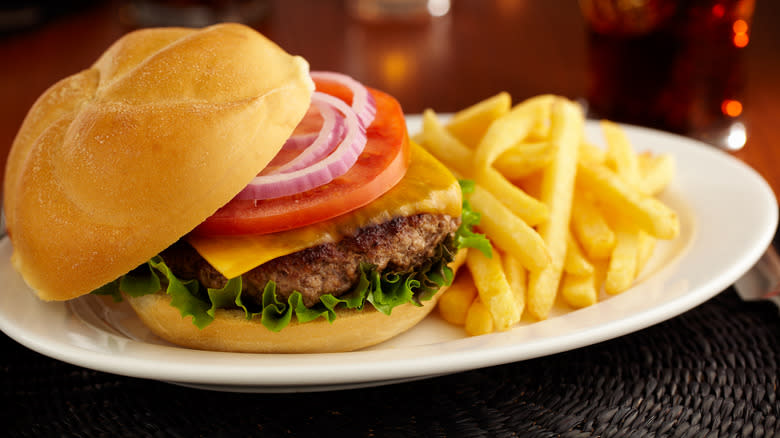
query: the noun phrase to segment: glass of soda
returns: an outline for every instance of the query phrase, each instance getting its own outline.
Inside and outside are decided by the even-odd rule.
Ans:
[[[746,142],[747,132],[741,116],[744,109],[744,73],[743,53],[749,42],[751,21],[756,0],[579,0],[580,7],[588,25],[588,67],[589,75],[586,97],[590,116],[657,128],[690,136],[729,150],[740,149]]]

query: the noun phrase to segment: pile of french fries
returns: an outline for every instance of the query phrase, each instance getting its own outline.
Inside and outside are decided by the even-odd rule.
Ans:
[[[658,239],[674,239],[679,233],[679,220],[676,213],[656,197],[671,181],[675,170],[673,156],[635,152],[619,125],[608,121],[600,121],[606,147],[597,146],[585,140],[583,111],[577,104],[561,97],[546,95],[531,98],[512,106],[510,94],[503,92],[456,113],[445,125],[431,109],[424,111],[422,131],[413,138],[451,169],[457,177],[474,181],[475,189],[465,197],[482,217],[477,230],[487,235],[492,247],[491,258],[476,249],[469,249],[465,269],[461,269],[450,287],[439,300],[439,312],[446,321],[463,326],[468,334],[476,335],[509,329],[519,323],[526,311],[531,321],[546,319],[559,296],[572,309],[595,305],[601,293],[618,294],[630,288],[652,254]]]

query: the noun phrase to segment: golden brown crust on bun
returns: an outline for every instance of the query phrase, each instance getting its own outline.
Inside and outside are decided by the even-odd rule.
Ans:
[[[203,29],[145,29],[128,34],[111,46],[92,67],[60,81],[45,92],[31,108],[11,148],[6,171],[4,201],[8,229],[14,246],[13,264],[43,300],[64,300],[83,295],[111,281],[151,258],[194,228],[239,192],[276,154],[309,107],[313,85],[308,74],[308,65],[302,58],[291,56],[250,28],[236,24],[222,24]]]
[[[260,353],[318,353],[352,351],[378,344],[410,329],[428,315],[434,308],[445,287],[442,287],[430,301],[426,301],[422,307],[407,304],[395,307],[389,316],[369,307],[361,311],[351,310],[341,310],[332,324],[322,318],[301,324],[294,320],[279,332],[270,331],[258,321],[247,320],[242,310],[217,309],[214,321],[202,329],[197,328],[189,318],[182,318],[178,310],[170,305],[171,296],[161,293],[128,299],[135,312],[147,327],[158,336],[172,343],[185,347],[205,350]],[[465,258],[466,250],[461,250],[450,266],[455,271],[461,266]]]

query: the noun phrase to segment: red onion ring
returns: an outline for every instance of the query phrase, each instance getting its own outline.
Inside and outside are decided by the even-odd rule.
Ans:
[[[287,163],[274,170],[271,174],[278,174],[289,173],[306,167],[320,160],[332,152],[343,137],[346,130],[344,117],[337,116],[336,108],[329,102],[321,98],[327,94],[321,93],[313,93],[312,98],[312,105],[317,107],[323,119],[323,124],[313,141],[309,140],[309,143],[302,153]],[[305,134],[297,137],[303,137],[303,141],[308,140],[307,135]],[[284,147],[288,147],[287,142]],[[291,137],[290,141],[295,137]]]
[[[293,135],[285,143],[283,150],[301,151],[310,146],[314,148],[311,153],[307,152],[307,156],[297,158],[268,173],[268,174],[285,173],[302,168],[330,152],[336,140],[331,138],[334,127],[331,122],[333,118],[325,117],[333,114],[332,109],[328,114],[324,113],[322,107],[318,106],[318,109],[324,120],[319,133],[312,133]],[[352,93],[352,107],[359,119],[364,130],[372,123],[376,113],[376,102],[365,86],[350,77],[340,73],[317,71],[309,74],[314,79],[338,83],[348,88]],[[340,136],[343,132],[343,123],[337,122],[336,129]],[[315,107],[317,102],[312,101]],[[326,142],[327,147],[321,143]]]
[[[320,132],[309,132],[311,133],[293,135],[287,140],[283,146],[283,149],[298,150],[303,150],[310,146],[320,135]]]
[[[346,131],[340,141],[333,149],[331,153],[320,160],[306,167],[284,173],[277,173],[258,176],[234,198],[240,200],[257,200],[270,199],[300,193],[325,184],[347,172],[354,164],[365,147],[367,140],[366,132],[353,109],[338,98],[319,92],[314,92],[312,96],[312,102],[318,105],[329,106],[343,114]],[[307,148],[301,155],[309,153]]]
[[[323,71],[313,71],[309,73],[313,79],[317,79],[342,84],[353,92],[352,103],[352,108],[357,115],[364,129],[366,129],[374,120],[376,113],[376,103],[374,98],[364,85],[349,76],[340,73]]]

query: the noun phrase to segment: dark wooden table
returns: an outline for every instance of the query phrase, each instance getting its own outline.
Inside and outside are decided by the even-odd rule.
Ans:
[[[407,113],[417,113],[428,107],[441,111],[453,111],[502,90],[509,91],[515,100],[541,93],[554,93],[573,98],[583,98],[588,78],[586,25],[575,2],[495,0],[453,0],[450,13],[425,23],[409,24],[370,24],[350,18],[342,1],[285,0],[272,2],[269,14],[252,24],[288,51],[306,57],[314,69],[342,71],[398,97]],[[59,15],[36,27],[0,36],[0,155],[3,159],[27,110],[41,92],[55,81],[90,65],[111,42],[132,28],[122,16],[122,2],[96,2],[76,11]],[[759,171],[776,191],[780,190],[780,79],[780,4],[774,1],[758,0],[749,44],[743,53],[747,79],[744,100],[744,121],[749,129],[746,147],[733,154]]]

